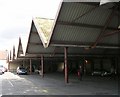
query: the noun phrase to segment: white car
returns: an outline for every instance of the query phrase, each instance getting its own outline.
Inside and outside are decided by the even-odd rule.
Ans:
[[[0,72],[4,73],[6,70],[4,66],[2,65],[0,65]]]
[[[23,67],[17,67],[17,74],[27,74],[27,70]]]

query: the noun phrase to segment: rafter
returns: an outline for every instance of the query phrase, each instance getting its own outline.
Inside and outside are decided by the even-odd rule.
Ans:
[[[99,2],[79,2],[86,5],[95,6],[99,5],[101,3]]]
[[[40,43],[31,42],[27,45],[42,45],[43,47],[43,44],[39,42]]]
[[[120,33],[120,30],[117,30],[110,32],[103,35],[103,37],[107,37],[112,35]]]
[[[115,8],[114,8],[106,21],[104,26],[100,33],[95,42],[95,43],[90,47],[95,48],[98,43],[101,39],[101,36],[102,38],[105,31],[110,23],[114,15]]]

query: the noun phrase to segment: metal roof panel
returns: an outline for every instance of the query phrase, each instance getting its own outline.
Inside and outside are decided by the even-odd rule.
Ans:
[[[107,19],[108,21],[111,14],[113,8],[105,8],[106,6],[107,5],[99,6],[95,4],[89,4],[89,2],[82,3],[80,2],[63,2],[61,7],[59,11],[59,15],[56,20],[56,23],[53,29],[53,31],[50,42],[47,43],[54,45],[54,42],[56,46],[62,45],[67,46],[73,46],[78,44],[79,43],[80,43],[79,46],[82,44],[85,44],[86,46],[86,42],[90,44],[90,45],[94,43],[95,43],[99,36],[101,32],[102,32],[106,25],[105,26]],[[113,36],[111,36],[113,40],[109,42],[110,38],[105,38],[102,42],[101,40],[99,44],[103,46],[104,43],[106,46],[111,44],[111,46],[116,45],[118,40]],[[116,21],[118,20],[114,17],[116,17],[116,14],[114,14],[111,20],[110,19],[110,24],[109,24],[107,29],[104,30],[116,30],[118,25],[117,25]],[[115,13],[116,13],[117,10],[115,8]],[[55,43],[59,42],[58,43],[58,44]],[[114,5],[113,3],[112,5]],[[111,27],[113,28],[110,28]],[[66,44],[67,43],[69,44]]]
[[[96,29],[83,27],[78,27],[63,25],[65,26],[61,25],[57,25],[56,29],[55,27],[55,32],[53,38],[55,42],[56,40],[59,41],[69,41],[69,42],[73,41],[76,42],[74,41],[79,42],[86,42],[84,43],[89,42],[94,42],[96,38],[100,32],[100,29]]]

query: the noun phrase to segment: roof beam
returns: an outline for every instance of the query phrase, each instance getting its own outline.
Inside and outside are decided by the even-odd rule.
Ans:
[[[114,15],[115,8],[114,8],[106,21],[104,26],[97,38],[95,42],[91,47],[91,48],[95,48],[96,46],[103,36],[104,33],[112,19]]]
[[[74,47],[85,48],[88,49],[86,48],[90,49],[92,48],[88,45],[83,45],[69,44],[51,44],[51,46],[56,46],[56,47],[60,46],[63,47]],[[120,49],[120,46],[118,45],[99,45],[95,47],[98,48],[103,49],[101,48],[105,49],[103,48],[112,49]]]
[[[74,26],[82,27],[93,28],[100,29],[104,27],[105,26],[92,25],[80,23],[76,23],[63,21],[57,21],[57,24],[61,25]],[[117,30],[117,28],[109,27],[106,28],[109,30]]]
[[[79,56],[83,57],[81,56],[86,57],[108,57],[119,56],[118,52],[117,54],[85,54],[81,53],[77,54],[73,53],[72,54],[68,54],[69,57],[78,57],[76,56],[81,57]],[[21,57],[21,59],[31,59],[31,58],[35,59],[40,58],[40,54],[39,56],[34,56],[33,54],[29,54],[32,56],[29,56]],[[63,55],[65,54],[57,54],[53,56],[52,57],[52,59],[54,58],[58,58],[57,59],[65,56]],[[43,56],[46,58],[51,58],[51,57],[51,56],[45,56],[47,57]]]
[[[116,34],[120,33],[120,30],[117,30],[104,34],[104,37],[106,37]]]
[[[42,45],[42,46],[44,45],[40,42],[38,43],[32,42],[31,42],[27,45]]]
[[[99,0],[95,2],[79,2],[86,5],[94,6],[98,6],[100,4]]]

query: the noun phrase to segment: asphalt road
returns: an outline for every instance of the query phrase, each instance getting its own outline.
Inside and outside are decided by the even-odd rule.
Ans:
[[[1,84],[0,84],[2,88],[2,92],[0,92],[2,95],[28,95],[31,97],[30,95],[64,95],[118,95],[118,84],[117,80],[112,79],[104,77],[105,78],[97,77],[83,77],[83,80],[81,81],[77,80],[77,78],[73,77],[70,78],[70,82],[67,84],[64,83],[64,76],[62,75],[56,74],[58,75],[50,74],[47,75],[43,78],[42,79],[40,75],[18,75],[15,73],[6,72],[5,74],[1,75],[0,74],[0,79],[2,79],[2,81],[0,81]],[[8,96],[4,96],[6,97]],[[51,97],[53,96],[49,96]],[[65,96],[61,96],[63,97]],[[72,96],[68,96],[70,97]],[[74,96],[76,97],[78,96]]]

